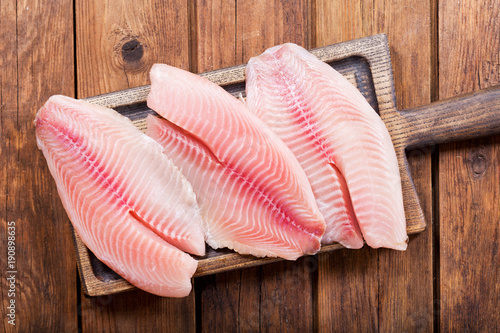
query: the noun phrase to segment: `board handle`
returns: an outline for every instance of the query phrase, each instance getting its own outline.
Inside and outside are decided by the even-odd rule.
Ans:
[[[407,133],[403,133],[403,137],[406,137],[405,147],[409,149],[455,141],[471,139],[492,135],[500,134],[500,86],[495,86],[490,88],[480,90],[441,101],[438,101],[422,107],[418,107],[400,111],[400,114],[405,118],[406,122],[405,126],[401,130]]]

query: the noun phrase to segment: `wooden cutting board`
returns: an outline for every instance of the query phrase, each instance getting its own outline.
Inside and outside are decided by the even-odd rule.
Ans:
[[[384,121],[391,135],[398,159],[402,183],[408,235],[425,230],[426,223],[409,171],[406,155],[408,149],[455,140],[474,138],[485,135],[500,133],[500,89],[495,88],[405,111],[397,111],[390,56],[387,38],[385,33],[311,50],[320,60],[325,61],[346,77],[357,87]],[[74,233],[77,255],[77,262],[84,292],[90,296],[106,295],[121,292],[135,288],[97,259],[83,243],[76,233]],[[146,100],[149,90],[149,85],[87,98],[88,102],[112,108],[131,119],[137,127],[144,131],[146,127],[146,115],[155,113],[147,107]],[[200,262],[194,277],[196,277],[283,260],[275,258],[256,258],[252,256],[240,255],[230,250],[213,250],[207,246],[207,255],[195,258]],[[236,97],[241,93],[245,97],[245,65],[242,65],[199,74],[218,84]],[[321,253],[342,248],[338,243],[321,247]]]

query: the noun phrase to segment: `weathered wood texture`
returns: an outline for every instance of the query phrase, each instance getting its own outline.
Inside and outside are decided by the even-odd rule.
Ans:
[[[187,0],[161,1],[149,1],[132,2],[113,0],[107,1],[91,0],[91,1],[75,1],[76,27],[76,58],[78,82],[78,99],[146,84],[149,80],[149,72],[152,65],[156,62],[161,62],[185,69],[189,69],[189,22]]]
[[[33,122],[36,111],[50,95],[58,93],[74,96],[73,56],[72,1],[24,1],[20,3],[13,1],[2,1],[0,7],[0,104],[1,110],[0,133],[0,165],[1,169],[0,188],[0,235],[2,247],[1,263],[2,271],[2,307],[0,311],[3,329],[8,332],[49,331],[73,331],[78,329],[76,276],[70,226],[44,159],[36,144]],[[7,222],[15,222],[15,269],[7,269]],[[15,327],[7,322],[6,311],[10,299],[15,300],[16,312]],[[15,270],[15,296],[8,297],[6,278],[11,275],[7,270]]]
[[[320,257],[317,302],[317,318],[319,331],[398,331],[431,330],[433,326],[432,243],[431,212],[432,200],[430,148],[408,153],[410,168],[422,208],[429,225],[423,233],[410,237],[409,247],[405,253],[382,250],[378,251],[367,249],[356,251],[343,250],[340,258],[334,253],[325,258]],[[397,104],[399,110],[429,103],[431,96],[431,3],[419,1],[401,2],[373,1],[350,2],[341,0],[329,1],[317,0],[315,10],[315,47],[381,32],[388,34],[391,55]],[[345,301],[352,306],[353,311],[342,311]]]
[[[500,136],[439,146],[439,164],[438,168],[439,186],[439,255],[436,259],[439,263],[439,328],[443,331],[500,331],[500,255],[499,251],[500,215]],[[439,98],[441,99],[487,87],[500,84],[500,3],[494,0],[478,2],[468,0],[457,2],[439,2]]]
[[[382,32],[388,33],[398,108],[407,109],[500,83],[500,10],[498,1],[360,1],[322,0],[280,1],[240,1],[190,0],[126,2],[116,0],[96,1],[0,0],[0,242],[5,245],[7,221],[16,221],[16,331],[224,331],[286,330],[291,331],[498,331],[500,307],[499,256],[500,138],[495,137],[440,146],[437,152],[432,148],[409,151],[408,161],[425,216],[432,224],[422,233],[412,236],[406,253],[383,250],[338,251],[289,263],[270,264],[264,268],[253,268],[194,279],[195,293],[182,300],[163,299],[138,291],[94,298],[79,296],[72,240],[68,221],[43,158],[36,146],[32,122],[35,112],[51,94],[60,93],[84,97],[148,83],[147,74],[152,63],[158,61],[199,72],[243,63],[269,46],[291,40],[308,48],[316,47]],[[6,321],[7,282],[2,278],[2,329],[13,330]],[[0,263],[5,272],[6,256],[1,255]]]
[[[79,98],[147,84],[149,83],[149,71],[154,62],[163,62],[189,70],[189,43],[188,8],[186,0],[164,1],[126,2],[115,0],[108,1],[79,1],[75,2],[76,24],[76,32],[77,95]],[[194,293],[183,299],[161,298],[138,290],[127,294],[89,298],[82,294],[80,307],[83,332],[110,331],[156,331],[193,332],[195,328],[195,303]]]

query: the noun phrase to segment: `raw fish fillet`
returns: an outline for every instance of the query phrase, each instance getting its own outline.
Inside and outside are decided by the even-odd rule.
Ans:
[[[359,91],[349,81],[327,64],[321,61],[301,47],[290,43],[268,49],[261,55],[250,60],[246,69],[247,106],[274,131],[292,150],[306,172],[327,225],[322,243],[339,242],[348,248],[360,248],[362,244],[361,232],[368,245],[375,248],[386,247],[401,250],[406,249],[407,233],[398,163],[390,136],[383,122]]]
[[[151,73],[151,91],[148,97],[148,106],[172,123],[150,117],[148,121],[148,133],[164,145],[166,154],[171,157],[192,184],[204,218],[207,243],[214,248],[228,247],[240,253],[258,256],[277,256],[292,260],[302,255],[316,253],[320,247],[320,240],[325,230],[325,222],[317,207],[307,177],[293,154],[282,141],[239,101],[217,85],[199,76],[170,66],[157,64],[153,66]]]
[[[37,142],[47,161],[51,173],[56,182],[59,195],[72,223],[82,240],[98,258],[128,281],[139,288],[161,296],[181,297],[188,295],[191,289],[191,278],[197,267],[197,261],[182,251],[203,255],[205,248],[201,217],[192,187],[168,158],[162,154],[162,146],[142,133],[126,118],[111,110],[63,96],[52,96],[37,114],[35,122]]]

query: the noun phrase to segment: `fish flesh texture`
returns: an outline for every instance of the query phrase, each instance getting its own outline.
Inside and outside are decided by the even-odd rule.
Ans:
[[[250,59],[246,69],[246,80],[247,106],[274,131],[292,150],[306,172],[320,209],[324,216],[327,226],[322,243],[338,242],[349,248],[361,248],[363,236],[368,245],[375,248],[382,247],[405,250],[407,246],[407,235],[400,177],[396,154],[388,131],[381,119],[358,90],[346,78],[303,48],[290,42],[267,50],[261,55]]]
[[[240,253],[262,256],[277,256],[292,260],[302,255],[316,253],[320,247],[320,240],[325,230],[325,222],[317,207],[314,197],[306,176],[292,152],[286,146],[267,126],[248,110],[246,106],[217,85],[199,76],[168,65],[156,64],[151,71],[151,89],[147,102],[149,107],[177,127],[163,125],[162,143],[169,141],[175,148],[165,149],[165,153],[173,159],[193,185],[205,222],[206,242],[214,248],[228,247]]]
[[[163,296],[180,297],[188,295],[191,289],[191,278],[197,267],[197,261],[183,251],[203,256],[205,250],[204,235],[200,212],[192,187],[174,164],[162,152],[162,147],[135,127],[130,120],[112,110],[63,96],[52,96],[38,112],[35,119],[37,143],[45,157],[64,207],[75,229],[88,248],[103,262],[135,286],[151,293]]]
[[[363,239],[355,217],[346,183],[337,167],[332,161],[326,146],[327,142],[318,134],[319,130],[307,101],[308,95],[302,98],[303,92],[295,86],[296,82],[307,84],[299,81],[303,78],[293,78],[294,72],[287,72],[282,59],[276,53],[281,54],[288,45],[284,46],[272,49],[257,57],[251,58],[246,68],[247,84],[247,105],[256,115],[272,128],[291,149],[297,157],[307,175],[317,201],[318,206],[325,219],[326,225],[326,230],[322,240],[323,245],[338,242],[348,248],[360,249],[363,245]]]
[[[170,157],[192,184],[205,222],[206,242],[215,249],[227,247],[243,254],[278,257],[293,260],[305,254],[313,254],[318,251],[325,226],[324,219],[319,211],[305,173],[293,154],[280,139],[241,102],[217,85],[197,75],[167,65],[155,64],[151,71],[151,90],[147,100],[148,106],[166,119],[158,119],[151,116],[148,120],[148,134],[160,142],[164,147],[165,154]]]
[[[271,48],[259,56],[251,59],[246,69],[247,106],[277,133],[296,155],[307,174],[321,210],[324,214],[327,226],[323,242],[337,241],[348,247],[357,248],[362,246],[359,229],[368,245],[375,248],[386,247],[401,250],[406,249],[407,234],[398,164],[390,136],[383,122],[359,91],[349,81],[327,64],[321,61],[301,47],[289,43]]]
[[[240,174],[220,163],[203,143],[168,121],[149,115],[147,120],[148,134],[163,145],[165,152],[182,171],[185,176],[192,184],[205,221],[206,239],[208,244],[214,248],[227,247],[242,253],[258,256],[279,256],[289,259],[293,259],[305,253],[314,253],[318,250],[317,236],[313,236],[313,242],[310,234],[293,230],[289,233],[295,233],[285,238],[275,236],[284,232],[273,228],[273,221],[279,219],[277,207],[267,198],[249,184]],[[309,251],[306,246],[312,247]]]

